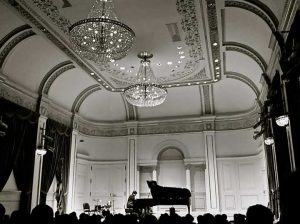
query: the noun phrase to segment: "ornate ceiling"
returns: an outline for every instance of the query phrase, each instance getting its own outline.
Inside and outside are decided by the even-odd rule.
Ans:
[[[276,43],[271,31],[286,29],[289,25],[292,13],[298,3],[291,0],[280,1],[264,0],[139,0],[114,0],[115,10],[120,20],[134,30],[136,38],[133,48],[125,58],[105,64],[97,64],[81,57],[74,52],[69,40],[68,28],[75,22],[86,17],[94,1],[88,0],[26,0],[0,0],[0,67],[1,95],[24,104],[24,98],[29,102],[26,106],[34,108],[38,105],[46,110],[48,115],[55,117],[58,112],[68,119],[75,116],[85,127],[89,125],[104,125],[121,127],[126,122],[137,121],[144,125],[160,122],[188,123],[190,130],[205,129],[205,122],[215,121],[215,129],[227,128],[231,129],[249,127],[255,122],[259,108],[259,101],[262,96],[264,83],[260,76],[264,72],[271,73],[275,63]],[[127,103],[122,93],[123,89],[134,81],[139,65],[138,53],[145,50],[151,52],[154,56],[151,60],[151,66],[160,83],[168,89],[167,99],[162,105],[152,108],[136,108]],[[19,96],[13,96],[17,91]],[[197,126],[197,121],[202,124]]]

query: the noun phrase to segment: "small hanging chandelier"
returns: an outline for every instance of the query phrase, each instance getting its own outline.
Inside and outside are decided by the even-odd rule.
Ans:
[[[274,144],[274,139],[271,135],[270,137],[267,137],[264,141],[264,142],[266,145],[270,145]]]
[[[147,52],[142,52],[138,54],[138,58],[142,58],[141,63],[137,76],[137,81],[133,84],[124,89],[124,94],[127,101],[131,104],[135,106],[142,107],[153,107],[161,104],[165,101],[167,94],[167,89],[161,85],[157,83],[157,82],[151,67],[150,66],[150,59],[154,55]]]
[[[87,19],[81,20],[73,24],[69,29],[70,40],[73,45],[76,52],[83,57],[98,63],[113,61],[120,59],[126,56],[132,47],[135,38],[135,34],[131,28],[119,21],[114,11],[112,0],[96,0],[89,14]]]
[[[289,116],[285,114],[280,116],[279,116],[275,118],[275,121],[278,126],[283,127],[287,126],[289,123]]]

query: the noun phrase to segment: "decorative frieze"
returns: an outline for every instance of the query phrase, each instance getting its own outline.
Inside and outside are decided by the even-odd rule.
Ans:
[[[23,93],[23,92],[13,89],[5,84],[1,84],[0,87],[0,97],[6,98],[5,99],[17,104],[32,111],[36,111],[36,99]]]

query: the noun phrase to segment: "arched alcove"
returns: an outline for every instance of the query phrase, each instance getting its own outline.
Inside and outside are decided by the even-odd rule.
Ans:
[[[185,187],[186,185],[185,169],[184,162],[184,156],[181,150],[175,147],[167,147],[169,148],[162,149],[158,156],[158,177],[157,175],[158,180],[157,180],[159,185],[163,186],[174,187]]]

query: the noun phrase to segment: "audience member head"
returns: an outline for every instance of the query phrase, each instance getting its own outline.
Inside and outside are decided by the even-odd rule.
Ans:
[[[169,210],[170,216],[173,215],[177,214],[176,213],[176,211],[174,207],[170,207]]]
[[[239,214],[234,214],[233,219],[234,217],[234,224],[245,224],[246,222],[246,216],[242,214],[241,214],[237,213]]]
[[[2,206],[4,205],[0,203],[0,217],[4,217],[4,216],[6,212],[6,210],[4,206]]]
[[[5,207],[0,203],[0,224],[3,223],[4,223],[4,219],[6,211]]]
[[[194,220],[194,217],[190,214],[186,214],[183,218],[183,223],[190,224],[192,224]]]
[[[20,224],[27,223],[31,220],[29,220],[29,216],[28,214],[24,212],[19,210],[16,210],[12,212],[10,216],[9,223],[10,224]]]
[[[203,223],[206,224],[214,224],[215,220],[215,219],[213,215],[209,213],[205,213],[203,216]]]
[[[246,216],[246,220],[247,224],[273,224],[274,218],[273,214],[270,209],[260,204],[255,204],[257,205],[250,206],[247,210]]]
[[[284,195],[283,199],[281,200],[281,204],[283,204],[281,211],[280,220],[280,224],[287,224],[294,223],[296,219],[297,220],[299,219],[300,203],[300,191],[299,193],[300,185],[299,181],[300,179],[300,171],[298,170],[286,176],[286,178],[285,182],[286,182],[285,186],[281,188],[283,192],[282,192],[281,196]]]
[[[198,215],[197,218],[197,223],[199,224],[201,224],[199,223],[204,224],[204,217],[202,215]]]
[[[33,209],[30,216],[32,223],[37,224],[50,224],[54,223],[54,214],[53,209],[49,206],[45,204],[39,204]]]

